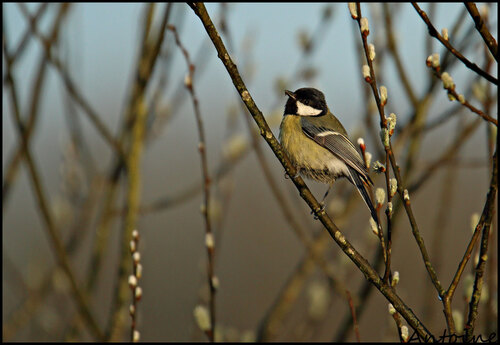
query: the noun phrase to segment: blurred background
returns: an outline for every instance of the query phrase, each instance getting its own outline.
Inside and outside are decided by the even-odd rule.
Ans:
[[[54,236],[60,239],[71,270],[99,328],[105,330],[111,320],[126,219],[129,174],[117,168],[118,152],[112,143],[119,142],[126,153],[130,146],[130,108],[137,91],[137,74],[146,28],[150,28],[148,44],[156,41],[166,12],[195,68],[192,81],[204,126],[209,173],[212,179],[209,212],[215,237],[215,271],[219,284],[216,296],[216,339],[239,341],[355,341],[348,295],[356,309],[361,341],[399,341],[397,326],[387,310],[388,302],[374,287],[363,297],[364,276],[338,247],[307,207],[268,146],[260,137],[197,15],[185,4],[8,4],[2,4],[3,18],[3,341],[97,340],[79,310],[65,270],[60,268]],[[442,71],[451,74],[458,90],[472,105],[497,118],[497,87],[469,69],[428,34],[427,27],[411,4],[363,4],[360,9],[370,22],[369,42],[375,44],[377,84],[387,86],[389,100],[385,112],[397,114],[397,126],[392,141],[417,222],[442,285],[448,288],[483,209],[490,182],[496,129],[459,103],[450,101],[440,81],[425,64],[429,54],[440,53]],[[171,30],[165,30],[151,74],[147,79],[142,98],[146,111],[144,142],[139,167],[139,209],[136,226],[140,234],[143,297],[137,304],[137,327],[144,341],[206,341],[194,315],[195,306],[208,306],[207,259],[204,218],[201,212],[203,195],[198,133],[193,104],[185,83],[189,68]],[[379,114],[361,71],[365,63],[359,30],[346,4],[209,4],[205,5],[255,101],[277,137],[286,97],[282,90],[310,86],[323,90],[330,108],[344,124],[353,142],[362,136],[373,161],[386,161],[379,135]],[[404,209],[397,207],[393,226],[392,269],[400,274],[397,293],[431,331],[441,335],[446,326],[441,304],[426,271]],[[373,265],[379,244],[368,223],[369,212],[356,191],[345,181],[338,181],[328,197],[327,212],[359,252]],[[447,27],[451,43],[470,60],[495,77],[498,69],[463,4],[422,4],[438,31]],[[475,333],[497,333],[497,222],[495,216],[491,228],[487,267]],[[477,244],[452,303],[456,325],[466,322],[477,251]],[[493,36],[497,37],[497,3],[476,4]],[[114,340],[130,339],[129,292]],[[34,166],[30,167],[23,155],[19,121],[27,138]],[[318,200],[327,187],[306,180]],[[312,242],[323,261],[312,259],[305,247]],[[385,188],[384,174],[371,173],[376,187]],[[17,106],[13,104],[9,74],[15,82]],[[38,177],[40,189],[37,194],[33,170]]]

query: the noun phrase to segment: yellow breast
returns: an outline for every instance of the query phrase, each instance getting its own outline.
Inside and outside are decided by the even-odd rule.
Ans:
[[[287,153],[293,164],[299,169],[300,173],[307,177],[327,183],[331,182],[344,170],[345,164],[338,159],[328,150],[322,147],[304,134],[301,127],[300,116],[289,115],[285,115],[281,122],[279,139],[284,149]]]

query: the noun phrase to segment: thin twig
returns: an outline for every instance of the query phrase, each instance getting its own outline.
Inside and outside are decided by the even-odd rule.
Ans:
[[[357,341],[359,344],[360,340],[359,327],[356,316],[356,311],[354,307],[353,301],[351,296],[349,290],[346,289],[346,294],[351,312],[352,317],[353,321],[353,326],[354,332],[356,336]]]
[[[184,48],[174,25],[170,25],[166,28],[173,32],[176,43],[181,50],[188,66],[188,74],[185,80],[185,85],[189,92],[192,99],[195,116],[198,130],[199,142],[198,147],[200,155],[204,196],[204,201],[202,211],[205,221],[205,234],[207,253],[208,257],[207,272],[208,283],[210,291],[210,301],[209,299],[210,309],[211,329],[208,335],[210,341],[214,343],[215,337],[216,315],[215,293],[216,295],[216,277],[214,273],[214,243],[210,217],[210,190],[211,180],[209,175],[208,162],[206,152],[206,143],[205,134],[202,117],[200,112],[198,99],[193,84],[195,67],[191,62],[188,51]]]
[[[470,110],[478,115],[485,120],[492,123],[498,127],[498,120],[490,116],[479,109],[470,104],[464,96],[460,95],[456,92],[456,88],[454,82],[452,85],[448,85],[445,81],[446,80],[440,70],[439,66],[436,67],[432,67],[432,69],[437,78],[443,81],[444,87],[447,91],[449,98],[458,102]],[[451,79],[451,77],[448,78]]]
[[[414,2],[411,3],[415,9],[427,26],[428,30],[430,36],[434,37],[440,41],[447,49],[461,61],[470,69],[496,85],[498,85],[498,79],[492,76],[483,70],[478,66],[474,63],[471,62],[466,58],[457,50],[449,43],[449,41],[444,39],[442,35],[438,32],[427,16],[427,14]]]

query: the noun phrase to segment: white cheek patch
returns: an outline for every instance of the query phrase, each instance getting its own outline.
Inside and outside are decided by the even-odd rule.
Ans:
[[[312,116],[319,115],[322,111],[322,110],[314,108],[310,106],[304,104],[299,101],[296,102],[297,108],[297,114],[301,116]]]

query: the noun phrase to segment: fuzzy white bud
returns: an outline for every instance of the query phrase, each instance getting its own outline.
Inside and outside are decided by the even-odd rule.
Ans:
[[[138,230],[133,230],[132,233],[132,239],[137,242],[139,239],[139,234]]]
[[[398,284],[400,278],[399,273],[399,271],[395,271],[392,276],[392,285],[393,287]]]
[[[133,332],[133,336],[132,341],[135,342],[139,342],[140,338],[140,332],[138,330],[134,330]]]
[[[219,288],[220,284],[220,282],[217,276],[212,276],[211,281],[213,287],[216,291]]]
[[[447,28],[443,28],[441,32],[442,35],[444,40],[448,41],[449,37],[448,36],[448,30]]]
[[[135,289],[135,296],[136,300],[140,300],[142,296],[142,288],[139,286],[138,285]]]
[[[362,147],[366,145],[365,144],[364,139],[360,137],[360,138],[357,139],[357,142],[358,146]]]
[[[444,88],[449,90],[454,89],[455,85],[452,77],[446,72],[445,72],[441,74],[441,79],[443,83],[443,86]]]
[[[131,288],[135,288],[137,285],[137,280],[136,276],[132,275],[130,275],[128,281],[128,283]]]
[[[388,128],[390,136],[393,132],[396,126],[397,118],[397,117],[395,113],[390,113],[389,117],[386,118]]]
[[[194,312],[194,316],[197,324],[200,329],[205,332],[211,329],[211,321],[208,309],[203,306],[199,305],[195,307]]]
[[[384,203],[385,199],[385,193],[384,189],[380,188],[377,188],[375,193],[376,199],[377,204],[383,205],[382,204]]]
[[[404,326],[401,327],[401,337],[405,343],[407,341],[409,337],[408,328],[408,327],[404,325]]]
[[[431,55],[431,64],[433,68],[441,67],[440,66],[440,57],[439,53],[435,53]]]
[[[394,315],[396,312],[396,310],[392,304],[393,303],[389,303],[388,306],[388,310],[390,315]]]
[[[206,233],[205,238],[205,244],[207,248],[212,249],[214,248],[214,237],[212,233]]]
[[[352,2],[351,2],[347,4],[352,18],[355,19],[357,19],[358,18],[357,9],[356,3]]]
[[[139,262],[136,267],[136,274],[135,274],[138,279],[140,279],[142,276],[143,267]]]
[[[462,104],[466,103],[465,102],[465,98],[463,94],[459,94],[458,97],[458,101]]]
[[[130,244],[130,249],[131,253],[134,253],[135,252],[137,248],[136,243],[134,240],[131,240],[129,246]]]
[[[381,104],[384,105],[387,103],[387,88],[385,86],[381,86],[380,89],[380,96]]]
[[[370,67],[367,65],[363,65],[362,67],[363,77],[366,79],[370,78]]]
[[[406,189],[405,189],[403,194],[404,196],[404,200],[409,202],[410,199],[408,190]]]
[[[140,261],[141,256],[139,252],[137,251],[134,253],[133,253],[132,257],[135,264],[139,263]]]
[[[191,88],[192,86],[192,78],[190,73],[187,73],[184,79],[184,83],[187,88]]]
[[[365,152],[366,164],[368,170],[370,167],[371,160],[372,158],[372,154],[369,152]]]
[[[368,46],[369,56],[369,58],[372,62],[375,58],[376,54],[374,45],[371,42]]]
[[[369,26],[368,19],[366,17],[362,17],[360,20],[360,22],[361,30],[362,34],[367,35],[369,34]]]
[[[389,130],[386,128],[382,128],[380,132],[380,137],[382,142],[385,147],[389,147]]]
[[[389,183],[390,181],[390,189],[391,197],[394,196],[397,191],[397,179],[395,178],[390,178]]]

